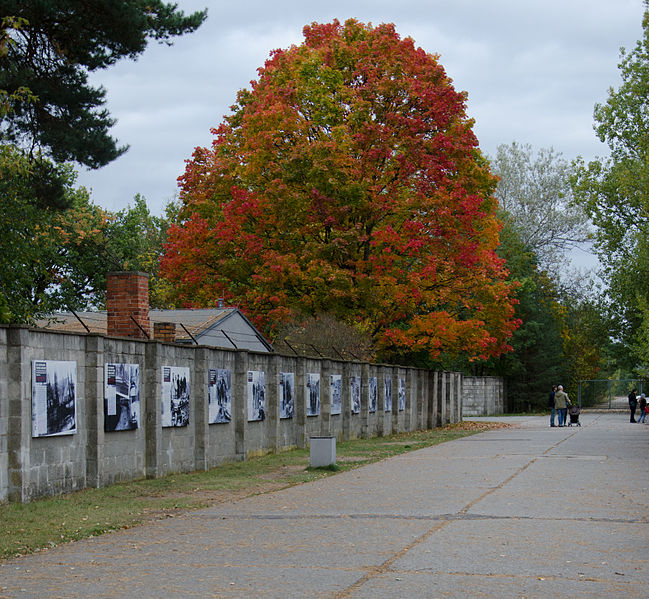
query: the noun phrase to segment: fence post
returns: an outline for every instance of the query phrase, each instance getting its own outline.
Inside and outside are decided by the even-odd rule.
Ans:
[[[194,456],[195,470],[207,470],[209,462],[207,458],[209,432],[209,426],[208,371],[207,365],[208,357],[208,350],[203,347],[195,348],[194,371],[192,379],[191,393],[194,398],[194,414],[192,415],[194,422],[194,431],[195,439]]]
[[[331,361],[327,359],[323,359],[321,362],[321,387],[320,385],[321,397],[320,413],[321,423],[321,436],[331,436],[331,373],[332,375]]]
[[[426,429],[432,429],[439,426],[438,419],[439,407],[438,371],[432,372],[429,371],[428,376],[428,400],[426,418]]]
[[[162,365],[161,352],[161,343],[156,341],[147,344],[145,350],[145,365],[144,382],[144,393],[141,393],[142,413],[145,414],[144,423],[146,435],[146,467],[146,478],[156,478],[162,475],[161,466],[162,424],[161,417],[162,379],[161,369]]]
[[[360,416],[361,421],[360,436],[362,438],[369,438],[369,378],[370,368],[369,363],[364,362],[361,367],[361,393]]]
[[[276,354],[270,354],[268,366],[268,374],[266,388],[266,396],[267,400],[266,411],[267,420],[268,420],[269,449],[276,451],[281,448],[279,429],[280,424],[279,411],[279,373],[278,364],[279,356]]]
[[[7,451],[8,455],[8,501],[19,502],[28,501],[30,497],[29,484],[29,477],[31,446],[31,400],[31,390],[29,382],[31,378],[31,364],[28,351],[29,335],[28,329],[24,327],[10,327],[7,332],[7,359],[8,381],[7,385],[8,411]]]
[[[412,419],[411,415],[413,406],[412,397],[413,388],[416,388],[416,381],[413,380],[417,372],[411,368],[407,368],[405,375],[405,403],[404,426],[404,431],[409,432],[414,429],[411,428]]]
[[[611,397],[612,389],[612,384],[610,379],[608,382],[608,390],[609,402],[608,409],[610,410],[612,406],[612,395]]]
[[[232,413],[235,429],[235,451],[237,459],[246,459],[247,455],[247,385],[248,363],[248,352],[244,350],[238,350],[235,359],[235,368],[233,388],[232,407]]]
[[[86,460],[86,476],[87,486],[97,488],[103,485],[103,477],[102,467],[104,455],[104,428],[103,424],[104,416],[103,404],[104,390],[104,337],[97,335],[89,335],[85,340],[86,349],[85,376],[86,420],[88,426],[88,438]]]
[[[296,358],[297,362],[296,373],[296,384],[294,402],[295,415],[297,428],[296,435],[296,443],[298,448],[306,448],[308,444],[306,433],[306,404],[307,400],[305,390],[306,380],[306,362],[304,357]]]
[[[377,369],[377,392],[376,421],[376,433],[379,438],[385,435],[385,411],[384,407],[385,403],[385,390],[386,368],[380,365]]]
[[[342,409],[341,413],[342,421],[342,440],[349,440],[351,436],[351,404],[350,381],[350,363],[346,361],[342,363],[342,387],[341,391],[342,399]]]
[[[438,380],[438,397],[440,408],[440,421],[442,426],[448,424],[448,399],[447,395],[448,391],[447,382],[447,373],[443,371],[439,373]]]
[[[396,434],[400,432],[399,429],[399,367],[392,367],[391,390],[391,396],[392,400],[391,411],[391,430],[392,434]]]

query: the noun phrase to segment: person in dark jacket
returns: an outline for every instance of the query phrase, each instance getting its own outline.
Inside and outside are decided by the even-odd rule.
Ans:
[[[555,403],[555,399],[556,385],[553,385],[550,393],[548,399],[548,406],[551,410],[550,423],[550,427],[556,427],[555,420],[556,413]]]
[[[637,405],[637,396],[636,394],[637,390],[635,387],[628,396],[628,401],[630,409],[630,423],[636,423],[635,417],[635,413]]]

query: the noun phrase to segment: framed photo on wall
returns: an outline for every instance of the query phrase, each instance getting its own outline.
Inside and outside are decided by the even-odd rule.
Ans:
[[[189,424],[190,410],[190,370],[188,367],[166,366],[162,366],[162,427],[184,427]]]
[[[232,398],[231,371],[228,369],[209,369],[208,376],[208,401],[209,405],[208,412],[208,424],[221,423],[227,423],[231,422],[231,404]]]
[[[342,376],[339,374],[330,375],[331,407],[331,415],[339,415],[342,411]]]
[[[266,414],[266,395],[265,372],[261,371],[248,371],[247,376],[247,393],[248,421],[264,421]]]
[[[105,367],[104,404],[104,432],[111,432],[138,429],[140,420],[140,391],[139,364],[107,363]]]
[[[295,380],[295,373],[280,373],[279,390],[280,418],[283,419],[288,419],[293,417],[294,413]]]
[[[32,437],[38,437],[73,434],[77,432],[76,413],[77,363],[73,361],[32,360]]]
[[[318,416],[320,409],[320,373],[307,373],[305,378],[306,416]]]
[[[370,377],[368,380],[368,409],[370,413],[374,413],[377,409],[378,397],[378,390],[377,377]]]
[[[399,377],[398,382],[398,411],[405,411],[406,403],[406,393],[405,380]]]
[[[350,387],[351,409],[351,414],[356,414],[360,413],[361,393],[361,381],[359,376],[350,376]]]
[[[391,384],[391,378],[385,378],[384,385],[385,385],[384,410],[386,413],[392,410]]]

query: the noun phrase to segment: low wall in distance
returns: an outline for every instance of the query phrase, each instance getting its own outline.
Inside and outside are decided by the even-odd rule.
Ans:
[[[0,501],[28,501],[34,498],[145,477],[160,477],[170,473],[209,469],[226,461],[243,460],[250,456],[297,447],[308,447],[310,436],[335,436],[340,440],[425,429],[461,420],[463,409],[463,377],[460,373],[436,372],[416,368],[219,349],[95,335],[78,335],[0,324]],[[214,373],[226,373],[230,389],[227,422],[214,422]],[[138,383],[131,382],[130,391],[138,395],[133,403],[127,385],[122,393],[115,393],[107,365],[132,365]],[[133,422],[116,431],[120,402],[132,402]],[[178,389],[184,401],[169,400],[170,388]],[[319,394],[317,413],[312,404],[317,381]],[[284,389],[290,385],[290,416],[286,411],[287,396]]]
[[[504,413],[504,386],[503,379],[499,377],[485,376],[487,377],[463,376],[462,381],[463,388],[462,393],[462,416],[479,416],[499,414]]]

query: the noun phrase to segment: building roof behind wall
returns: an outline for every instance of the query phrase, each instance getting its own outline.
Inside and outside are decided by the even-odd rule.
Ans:
[[[250,338],[254,337],[266,347],[268,351],[273,351],[272,347],[238,308],[232,307],[224,308],[202,309],[162,310],[149,310],[149,317],[152,325],[157,322],[166,322],[176,324],[176,343],[193,343],[192,337],[200,341],[200,337],[213,329],[227,330],[224,326],[226,320],[238,314],[250,328]],[[94,311],[92,312],[78,312],[76,317],[72,312],[63,312],[54,314],[46,319],[42,319],[37,322],[37,327],[57,331],[84,334],[88,332],[84,326],[93,334],[107,334],[107,311]],[[232,344],[224,341],[223,346],[233,348]]]

